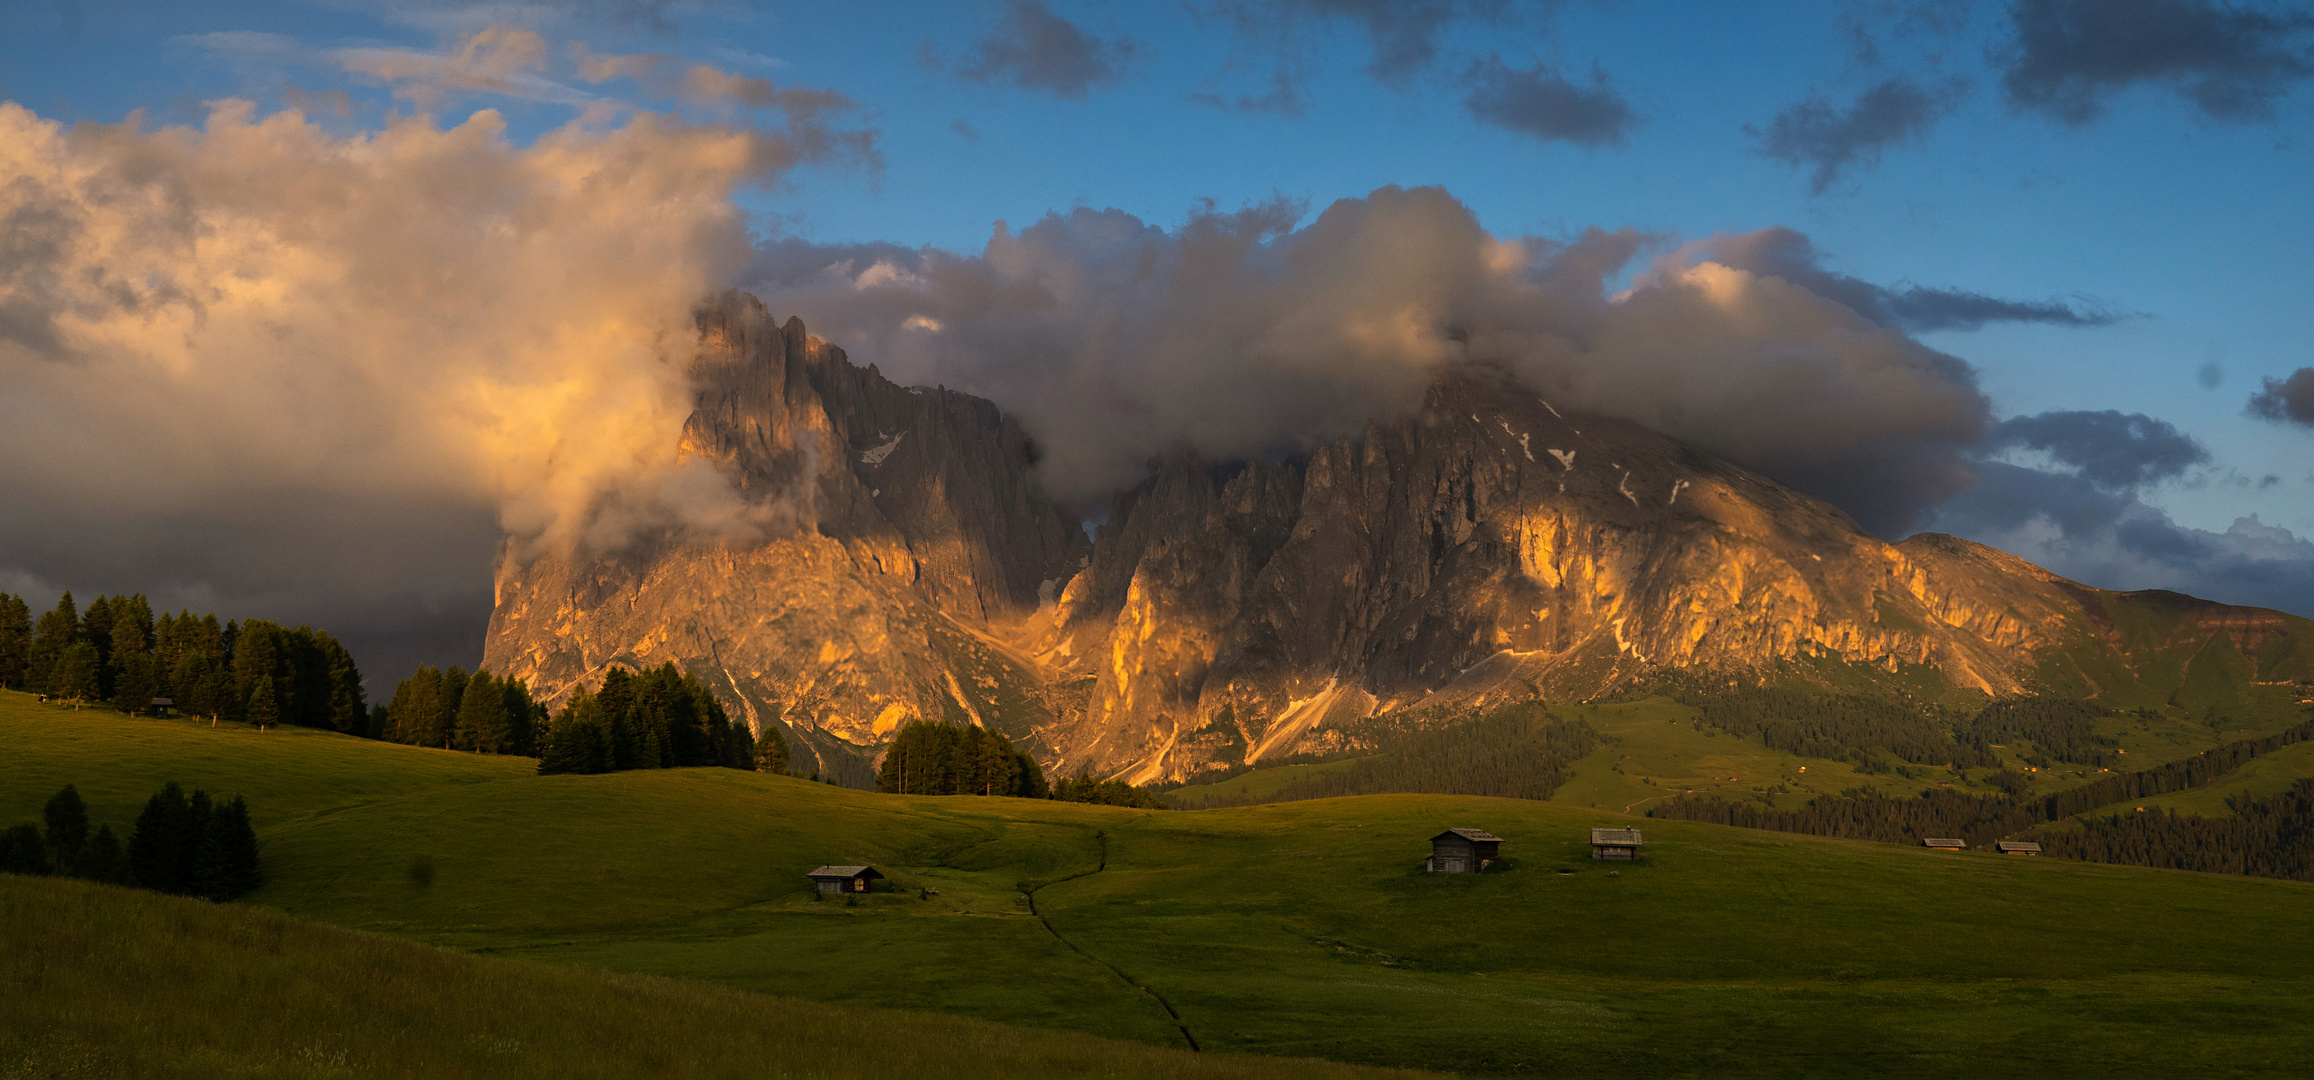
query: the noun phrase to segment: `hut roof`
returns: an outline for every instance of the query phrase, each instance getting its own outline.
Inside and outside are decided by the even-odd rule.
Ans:
[[[1641,830],[1629,828],[1592,828],[1591,833],[1591,842],[1596,846],[1639,846],[1643,843]]]
[[[821,867],[808,873],[807,877],[815,879],[849,879],[860,877],[879,879],[884,877],[871,866],[859,865],[851,865],[837,866],[832,865]]]
[[[1999,841],[1996,846],[2002,853],[2040,853],[2042,849],[2040,844],[2036,842],[2012,841]]]
[[[1956,838],[1924,838],[1922,842],[1925,847],[1945,849],[1965,849],[1967,846],[1963,840]]]
[[[1434,843],[1451,838],[1458,838],[1473,842],[1503,842],[1501,838],[1483,830],[1467,828],[1451,828],[1429,839]]]
[[[171,707],[175,704],[172,698],[166,697],[154,697],[149,704],[152,706]]]

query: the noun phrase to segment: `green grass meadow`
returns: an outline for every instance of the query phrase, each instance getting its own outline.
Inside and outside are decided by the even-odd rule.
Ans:
[[[288,928],[315,959],[349,948],[367,965],[474,964],[475,979],[602,988],[563,1011],[533,1012],[522,1046],[569,1026],[616,1027],[616,1001],[710,1001],[729,1015],[853,1017],[796,1001],[911,1010],[932,1032],[1015,1033],[1032,1049],[1061,1031],[1126,1041],[1125,1054],[1181,1048],[1298,1056],[1472,1074],[1590,1077],[2299,1075],[2314,1048],[2314,885],[1903,847],[1647,820],[1648,849],[1635,865],[1589,860],[1587,828],[1633,821],[1619,811],[1645,779],[1721,782],[1745,790],[1789,764],[1833,791],[1862,777],[1702,732],[1647,703],[1584,717],[1614,739],[1553,802],[1401,794],[1171,813],[1002,798],[882,796],[782,777],[706,769],[538,778],[523,759],[491,759],[311,733],[268,732],[61,710],[0,693],[0,824],[30,818],[61,783],[74,781],[118,830],[162,779],[248,796],[256,813],[267,883],[243,902],[258,913],[137,895],[137,902]],[[1450,877],[1419,873],[1430,834],[1471,825],[1506,836],[1504,872]],[[877,864],[896,887],[853,904],[813,898],[802,872],[827,861]],[[336,1030],[293,1009],[274,1022],[286,1047]],[[50,1017],[9,994],[7,1029]],[[151,936],[154,918],[120,909],[124,938]],[[430,1075],[494,1075],[473,1059]],[[9,884],[11,897],[81,885]],[[11,956],[32,932],[10,914]],[[1026,1066],[1021,1076],[1098,1071]],[[133,893],[86,889],[122,906]]]

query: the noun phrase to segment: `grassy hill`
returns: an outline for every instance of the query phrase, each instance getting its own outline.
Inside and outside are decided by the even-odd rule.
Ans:
[[[409,1077],[413,1078],[846,1077],[1015,1078],[1025,1076],[1169,1077],[1250,1080],[1414,1076],[1314,1061],[1197,1054],[1123,1041],[1030,1030],[946,1016],[825,1005],[747,994],[701,983],[603,973],[471,955],[304,922],[275,913],[76,882],[0,876],[0,977],[9,989],[0,1010],[0,1075],[12,1077]]]
[[[312,734],[237,730],[53,709],[0,693],[0,823],[27,818],[66,779],[82,784],[97,818],[124,828],[144,794],[165,778],[251,798],[269,880],[248,902],[339,926],[583,969],[675,977],[828,1002],[924,1010],[1162,1044],[1497,1074],[1589,1076],[2231,1074],[2289,1073],[2314,1052],[2314,887],[2294,883],[1914,849],[1649,820],[1646,858],[1614,869],[1586,858],[1585,829],[1630,821],[1611,807],[1467,797],[1379,796],[1192,812],[1155,812],[1023,800],[884,796],[726,769],[535,777],[527,764]],[[1426,837],[1447,826],[1481,826],[1508,838],[1506,872],[1458,879],[1419,873]],[[813,899],[801,872],[824,862],[873,862],[900,888],[854,905]],[[1732,736],[1705,737],[1674,717],[1634,715],[1613,764],[1682,749],[1638,746],[1642,723],[1733,752]]]

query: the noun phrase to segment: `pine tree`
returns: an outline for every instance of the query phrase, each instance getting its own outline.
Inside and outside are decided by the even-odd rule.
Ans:
[[[113,650],[111,628],[113,620],[112,598],[101,594],[83,610],[79,640],[92,646],[96,654],[101,697],[108,697]]]
[[[130,880],[126,854],[118,838],[108,823],[100,826],[81,851],[71,871],[73,876],[89,880],[124,885]]]
[[[164,892],[183,892],[190,884],[190,847],[195,835],[190,807],[177,783],[171,782],[149,799],[141,813],[128,843],[128,857],[131,881],[138,886]]]
[[[442,675],[439,699],[436,704],[436,709],[420,745],[450,748],[457,725],[457,718],[470,677],[461,667],[452,664]]]
[[[232,666],[234,692],[243,708],[243,716],[249,723],[272,727],[280,723],[288,705],[283,699],[281,684],[286,671],[283,647],[286,632],[277,625],[264,620],[253,619],[242,622]],[[270,714],[262,718],[247,713],[246,708],[256,702],[261,685],[272,687],[266,697],[272,706]]]
[[[281,717],[277,684],[273,679],[263,678],[256,681],[245,711],[246,722],[264,729],[278,725]]]
[[[219,871],[217,879],[220,890],[216,898],[225,899],[243,894],[260,884],[258,845],[246,803],[242,796],[237,795],[213,814],[211,832],[217,838]]]
[[[498,681],[485,670],[477,670],[466,685],[457,717],[454,744],[462,749],[494,754],[503,752],[507,744],[510,726],[504,689]]]
[[[29,607],[21,597],[0,592],[0,689],[23,689],[26,685],[32,633]]]
[[[48,677],[48,694],[52,697],[75,701],[94,701],[102,698],[101,673],[97,650],[90,643],[83,641],[69,646],[58,655]]]
[[[753,764],[756,771],[785,775],[791,763],[790,749],[778,722],[767,722],[760,733],[755,737]]]
[[[160,656],[149,653],[134,653],[121,660],[114,678],[113,705],[124,713],[139,715],[151,709],[153,699],[168,695],[169,685],[162,672]]]
[[[80,620],[72,594],[67,590],[61,596],[55,608],[40,617],[28,646],[25,686],[37,692],[52,692],[51,681],[54,667],[65,651],[80,641]]]
[[[178,891],[187,895],[208,896],[204,886],[214,883],[217,871],[215,864],[218,852],[209,849],[210,829],[217,810],[206,790],[196,789],[188,801],[188,812],[177,860],[177,879],[182,883]]]
[[[529,755],[537,754],[537,741],[547,715],[544,707],[536,703],[526,682],[517,678],[507,678],[500,682],[508,722],[506,745],[502,753]]]
[[[429,736],[433,719],[439,710],[441,691],[441,672],[429,665],[420,665],[413,674],[399,683],[388,707],[387,738],[405,744],[420,744]]]
[[[90,824],[86,804],[74,786],[68,784],[45,804],[43,813],[47,848],[52,864],[60,868],[74,865],[88,840]]]
[[[327,695],[327,725],[330,729],[349,734],[369,736],[370,716],[360,673],[350,652],[333,637],[325,633],[317,636],[326,669]]]

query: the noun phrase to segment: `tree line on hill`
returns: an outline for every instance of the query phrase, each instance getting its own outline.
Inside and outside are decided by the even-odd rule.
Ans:
[[[2107,775],[2079,786],[2032,797],[2013,792],[1975,796],[1938,787],[1906,799],[1860,788],[1818,797],[1797,808],[1783,809],[1751,801],[1731,802],[1717,796],[1682,795],[1651,808],[1649,816],[1771,830],[1899,843],[1917,843],[1928,837],[1954,837],[1979,846],[2116,803],[2202,787],[2234,771],[2258,757],[2314,738],[2314,720],[2270,736],[2236,741],[2190,757],[2130,773]],[[2083,842],[2068,830],[2045,831],[2044,848],[2051,854],[2071,854],[2100,861],[2135,862],[2133,855],[2173,860],[2193,858],[2171,842],[2181,838],[2224,835],[2228,844],[2245,844],[2268,834],[2193,825],[2190,816],[2161,826],[2114,823],[2140,816],[2132,814],[2099,825],[2082,818],[2086,835],[2108,839]],[[2290,857],[2275,850],[2243,848],[2243,865],[2285,865]],[[2285,827],[2290,822],[2288,805],[2269,813],[2277,844],[2297,843]],[[2137,865],[2173,865],[2160,860]]]
[[[1893,768],[1874,753],[1881,750],[1910,765],[1962,769],[1999,766],[2001,746],[2023,742],[2035,744],[2025,763],[2046,770],[2059,762],[2108,769],[2120,764],[2117,739],[2095,732],[2095,721],[2115,713],[2095,703],[2049,696],[2022,696],[1995,700],[1974,711],[1957,710],[1887,692],[1837,692],[1809,685],[1730,686],[1672,673],[1649,687],[1697,710],[1697,724],[1760,739],[1765,746],[1801,756],[1845,761],[1870,774]]]
[[[2215,818],[2160,809],[2081,820],[2077,829],[2045,830],[2032,834],[2047,854],[2087,861],[2314,881],[2314,779],[2300,779],[2286,792],[2263,800],[2232,796],[2226,802],[2234,816]]]
[[[172,781],[149,799],[124,846],[108,822],[91,831],[86,802],[70,784],[45,803],[42,823],[21,823],[0,833],[0,872],[33,875],[60,875],[223,901],[241,895],[259,884],[258,849],[246,802],[238,795],[221,804],[199,789],[188,798],[178,784]]]
[[[538,746],[539,773],[599,773],[632,769],[714,766],[784,773],[788,765],[788,747],[776,727],[767,726],[761,741],[754,737],[745,723],[732,723],[721,703],[703,683],[671,664],[638,674],[613,666],[595,691],[578,688],[544,727]]]
[[[1381,793],[1451,794],[1546,799],[1568,780],[1572,766],[1597,748],[1599,735],[1586,722],[1553,718],[1542,703],[1524,703],[1448,726],[1410,731],[1390,741],[1384,749],[1336,768],[1301,776],[1264,795],[1236,792],[1215,794],[1194,805],[1209,808]]]
[[[377,737],[400,743],[485,753],[535,756],[538,736],[547,719],[546,709],[534,700],[525,681],[517,678],[499,678],[482,669],[470,674],[454,664],[444,671],[423,664],[399,683],[377,726]]]
[[[1146,789],[1121,780],[1097,778],[1085,772],[1050,783],[1033,755],[1016,748],[1005,735],[976,726],[919,720],[903,725],[887,748],[878,776],[878,792],[897,794],[1011,796],[1164,810],[1168,806]]]
[[[269,726],[290,724],[366,735],[369,718],[360,673],[350,653],[328,633],[255,619],[220,624],[215,615],[197,616],[188,611],[156,617],[144,595],[100,596],[81,612],[69,591],[34,623],[23,598],[0,593],[0,688],[19,689],[66,701],[109,704],[132,715],[148,712],[161,697],[186,714]]]

